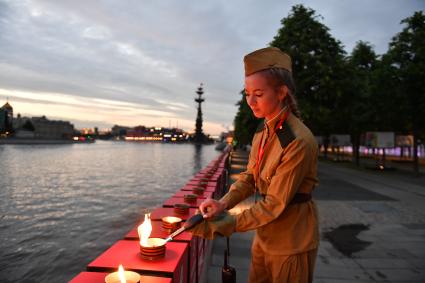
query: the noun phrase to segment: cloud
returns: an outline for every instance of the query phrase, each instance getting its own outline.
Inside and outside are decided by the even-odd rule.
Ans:
[[[204,83],[206,100],[203,107],[206,132],[224,130],[223,125],[230,126],[237,111],[236,102],[242,97],[238,94],[243,87],[243,55],[253,50],[266,46],[272,39],[281,26],[280,20],[287,16],[296,1],[209,1],[197,2],[185,0],[179,1],[90,1],[76,0],[70,1],[22,0],[10,1],[0,0],[0,88],[9,95],[17,112],[21,106],[30,114],[60,117],[81,123],[84,119],[93,123],[113,124],[166,123],[179,120],[179,124],[187,130],[194,129],[196,115],[195,92],[200,82]],[[374,45],[378,53],[385,52],[390,38],[401,29],[399,21],[424,6],[422,1],[401,2],[396,0],[358,1],[309,1],[303,2],[323,16],[323,23],[330,27],[331,33],[345,45],[346,51],[350,52],[356,41],[365,40]],[[25,96],[12,96],[13,92],[22,92]]]
[[[82,36],[85,38],[96,40],[105,40],[109,38],[110,38],[110,34],[109,30],[101,26],[89,26],[83,30]]]
[[[414,11],[423,10],[425,7],[424,2],[419,0],[413,1],[405,1],[401,2],[397,0],[371,1],[366,0],[350,1],[343,1],[332,0],[328,1],[308,1],[308,6],[312,8],[323,17],[322,22],[330,28],[330,31],[335,38],[341,41],[345,47],[346,52],[350,53],[357,42],[361,40],[370,42],[375,49],[376,53],[382,54],[388,51],[388,44],[393,36],[403,29],[399,22],[403,19],[412,16]]]

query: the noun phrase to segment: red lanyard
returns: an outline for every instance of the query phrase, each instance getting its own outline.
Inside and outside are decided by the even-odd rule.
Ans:
[[[259,173],[259,167],[261,162],[266,148],[270,141],[272,137],[269,137],[266,141],[264,145],[262,146],[264,136],[264,132],[263,132],[259,146],[259,148],[256,160],[256,167],[255,165],[256,171],[256,179],[258,179]],[[280,120],[275,127],[273,135],[277,134],[276,133],[276,130],[280,128],[287,118],[289,114],[289,112],[291,111],[287,110],[284,115]]]

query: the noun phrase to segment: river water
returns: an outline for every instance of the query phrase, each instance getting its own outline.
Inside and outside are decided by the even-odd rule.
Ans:
[[[0,145],[0,282],[66,282],[85,269],[85,266],[115,242],[120,239],[151,209],[159,206],[195,174],[219,154],[212,145],[197,146],[190,144],[135,143],[98,141],[94,144],[50,145]]]

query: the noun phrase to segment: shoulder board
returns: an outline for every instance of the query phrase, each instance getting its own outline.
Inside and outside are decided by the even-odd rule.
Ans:
[[[258,125],[256,131],[256,133],[261,132],[264,128],[264,120],[262,120]]]
[[[286,120],[282,125],[281,128],[277,129],[276,133],[277,135],[282,148],[284,148],[288,145],[296,138],[292,130]]]

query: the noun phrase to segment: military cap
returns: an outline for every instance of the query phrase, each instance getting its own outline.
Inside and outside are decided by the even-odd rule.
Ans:
[[[245,76],[248,76],[256,72],[267,69],[274,68],[283,68],[291,72],[292,70],[292,65],[290,56],[282,51],[278,48],[274,47],[268,47],[260,49],[248,54],[244,58],[245,72]]]

